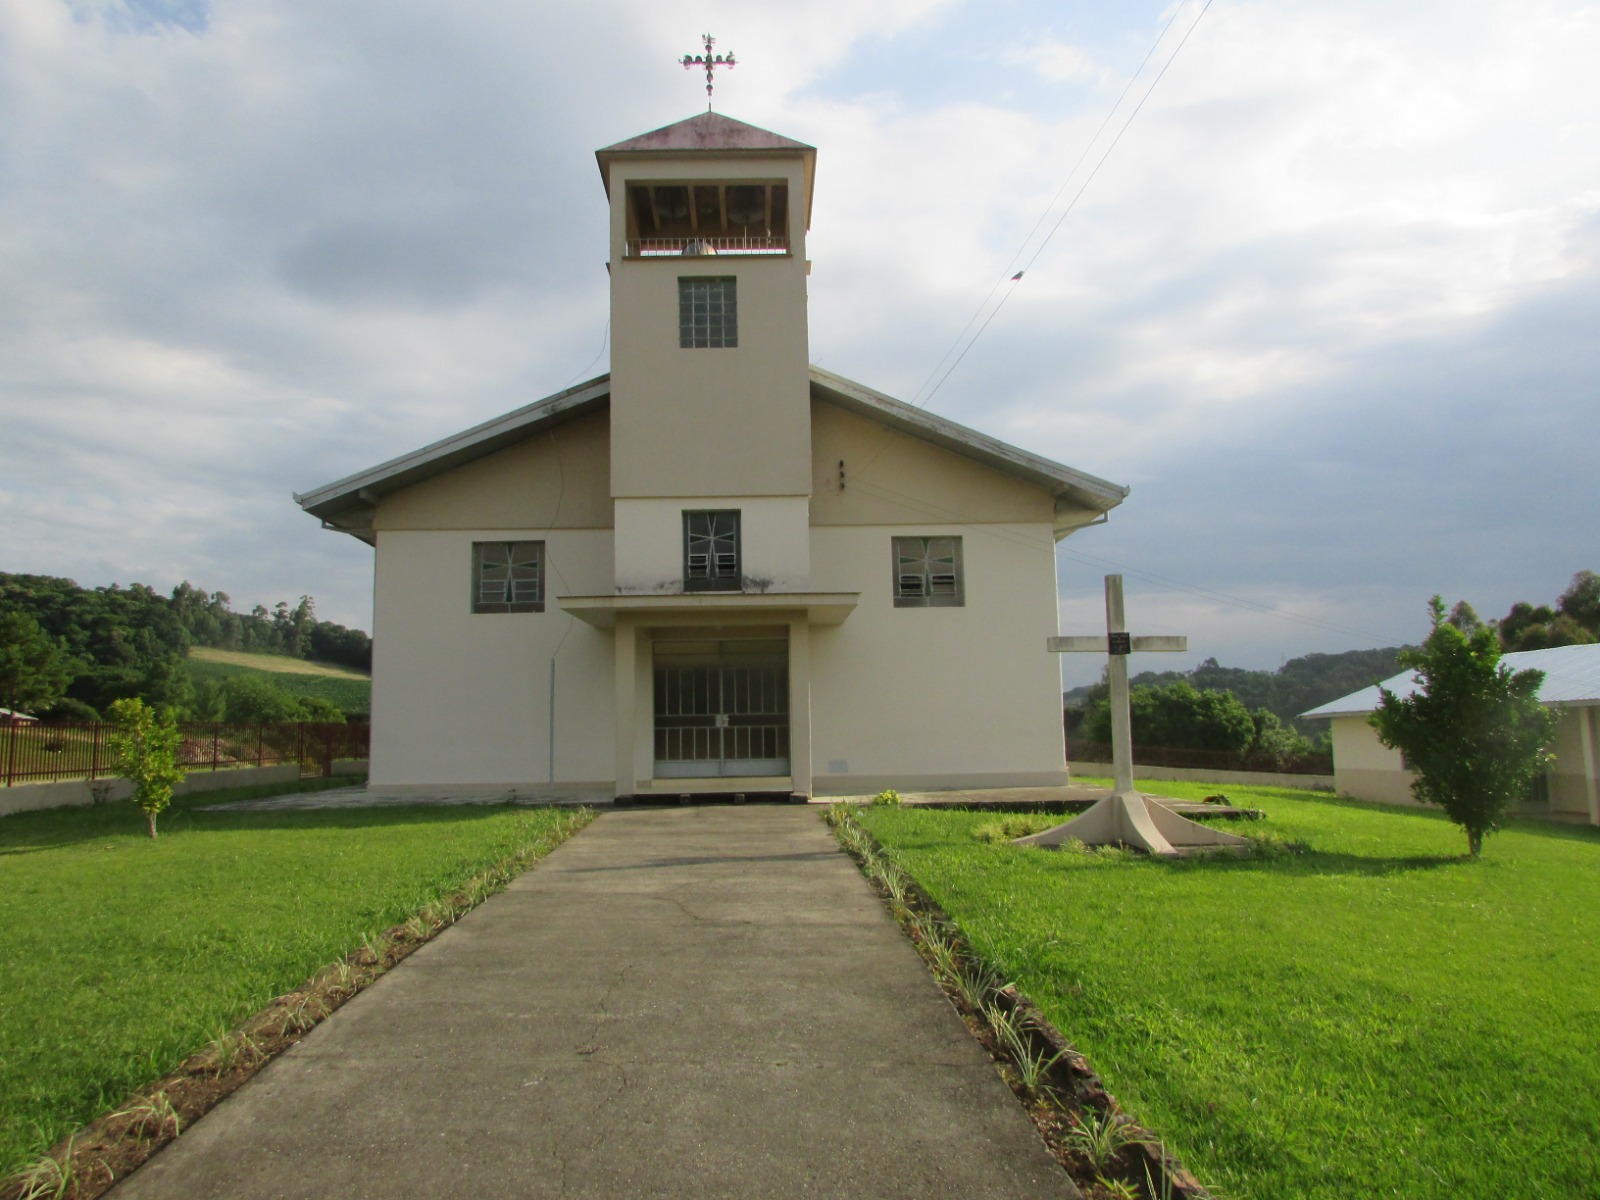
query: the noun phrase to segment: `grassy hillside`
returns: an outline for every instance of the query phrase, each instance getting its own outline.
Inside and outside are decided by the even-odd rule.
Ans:
[[[294,695],[315,697],[328,701],[347,713],[370,713],[371,677],[342,665],[320,663],[280,656],[231,651],[202,647],[191,647],[184,664],[195,683],[217,682],[245,674],[267,674],[273,684]]]
[[[275,673],[308,676],[323,676],[362,680],[370,680],[369,674],[343,665],[290,658],[286,656],[235,651],[196,646],[189,649],[189,659]]]

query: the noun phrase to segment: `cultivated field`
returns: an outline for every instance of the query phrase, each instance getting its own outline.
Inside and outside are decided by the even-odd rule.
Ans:
[[[869,807],[860,819],[996,964],[1081,1048],[1125,1105],[1228,1200],[1372,1197],[1600,1197],[1600,831],[1520,821],[1488,840],[1482,861],[1464,860],[1465,836],[1437,814],[1364,805],[1287,790],[1227,787],[1229,798],[1269,813],[1254,829],[1305,849],[1283,848],[1251,861],[1161,862],[1115,853],[1057,853],[977,840],[994,814]],[[1162,783],[1149,788],[1196,799],[1214,787]]]
[[[346,666],[276,655],[261,654],[194,646],[189,649],[187,656],[190,661],[213,663],[268,672],[300,676],[314,676],[369,680],[371,675]]]
[[[195,683],[220,681],[243,674],[268,673],[273,684],[294,695],[316,697],[328,701],[346,713],[365,713],[371,710],[371,677],[343,666],[277,656],[220,650],[202,647],[190,647],[185,665]]]

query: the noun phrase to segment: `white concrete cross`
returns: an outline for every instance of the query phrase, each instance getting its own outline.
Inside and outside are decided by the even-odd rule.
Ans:
[[[1058,653],[1089,652],[1109,655],[1109,674],[1114,791],[1120,793],[1133,791],[1128,656],[1131,652],[1182,652],[1187,650],[1187,637],[1179,635],[1149,635],[1134,637],[1127,632],[1124,608],[1123,583],[1121,575],[1106,575],[1105,580],[1107,636],[1061,636],[1048,639],[1048,650]]]
[[[1161,651],[1178,652],[1187,650],[1186,636],[1162,635],[1131,636],[1126,629],[1121,575],[1105,576],[1107,636],[1062,636],[1048,638],[1047,647],[1052,652],[1092,652],[1108,654],[1112,735],[1113,791],[1075,819],[1037,834],[1015,840],[1018,844],[1056,847],[1073,838],[1087,845],[1115,843],[1134,846],[1155,855],[1176,856],[1193,847],[1246,846],[1245,840],[1186,819],[1158,801],[1152,807],[1133,786],[1130,709],[1127,658],[1131,652]]]

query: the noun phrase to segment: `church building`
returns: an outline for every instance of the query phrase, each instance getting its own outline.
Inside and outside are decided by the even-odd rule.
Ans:
[[[815,148],[709,111],[597,152],[610,211],[611,373],[295,498],[310,515],[375,547],[371,790],[600,798],[719,793],[810,795],[881,790],[1052,785],[1066,782],[1058,660],[1045,646],[1058,627],[1054,544],[1119,505],[1128,489],[1019,449],[809,364],[806,295]]]

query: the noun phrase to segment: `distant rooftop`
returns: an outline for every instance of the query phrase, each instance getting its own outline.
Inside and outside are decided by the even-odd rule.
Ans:
[[[1535,668],[1546,673],[1537,697],[1544,704],[1600,705],[1600,643],[1503,654],[1500,662],[1514,672]],[[1417,689],[1418,681],[1414,672],[1404,672],[1382,682],[1327,703],[1301,714],[1305,718],[1322,718],[1369,713],[1378,708],[1380,688],[1405,699]]]

